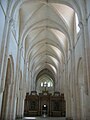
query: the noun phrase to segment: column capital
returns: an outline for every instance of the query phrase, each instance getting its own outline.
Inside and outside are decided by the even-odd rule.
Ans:
[[[88,25],[88,23],[87,19],[86,19],[79,21],[78,27],[79,26],[81,30],[83,27]]]
[[[14,19],[12,19],[14,18],[9,16],[9,15],[6,15],[6,20],[10,23],[12,23]]]
[[[83,22],[81,21],[80,20],[78,26],[79,26],[81,30],[83,26]]]

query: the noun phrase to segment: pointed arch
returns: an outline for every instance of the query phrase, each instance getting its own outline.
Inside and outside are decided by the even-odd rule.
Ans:
[[[10,116],[12,107],[12,104],[10,107],[11,101],[12,103],[13,91],[14,93],[13,89],[14,75],[14,64],[12,55],[11,54],[8,58],[7,64],[6,77],[5,82],[3,84],[4,88],[2,100],[1,116],[1,119],[5,119],[8,118],[9,120]]]

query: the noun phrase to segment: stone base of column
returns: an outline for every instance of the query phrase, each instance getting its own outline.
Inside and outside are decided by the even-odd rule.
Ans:
[[[66,120],[73,120],[73,118],[69,117],[67,117]]]
[[[86,119],[86,120],[90,120],[90,116],[89,115]]]
[[[24,117],[22,116],[18,116],[20,115],[16,116],[16,119],[22,119]]]

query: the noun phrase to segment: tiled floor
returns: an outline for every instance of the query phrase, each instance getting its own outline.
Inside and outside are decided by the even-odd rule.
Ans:
[[[58,117],[25,117],[21,120],[65,120],[65,118],[61,117],[62,118]],[[16,120],[20,120],[22,119],[18,119]]]

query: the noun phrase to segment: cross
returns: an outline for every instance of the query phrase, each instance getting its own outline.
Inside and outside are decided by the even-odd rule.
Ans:
[[[45,90],[45,92],[48,85],[46,82],[44,84]]]

